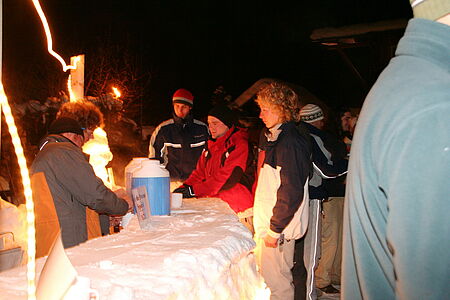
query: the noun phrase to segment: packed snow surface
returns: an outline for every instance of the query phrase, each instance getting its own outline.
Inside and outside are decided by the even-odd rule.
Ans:
[[[137,218],[133,217],[127,227],[117,234],[95,239],[66,250],[68,256],[79,276],[91,278],[91,287],[99,292],[101,299],[119,300],[134,299],[253,299],[264,290],[264,284],[257,271],[252,251],[255,245],[251,234],[240,222],[229,206],[218,198],[184,199],[181,208],[173,210],[170,216],[153,216],[149,225],[145,229],[140,228]],[[26,268],[24,266],[0,273],[0,299],[26,299]],[[37,272],[40,273],[46,258],[37,259]]]

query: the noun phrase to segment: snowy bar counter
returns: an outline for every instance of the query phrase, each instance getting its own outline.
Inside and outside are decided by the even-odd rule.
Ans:
[[[172,210],[171,216],[152,216],[151,224],[144,230],[140,229],[138,221],[135,215],[127,227],[117,234],[95,239],[66,250],[67,255],[79,275],[90,278],[92,288],[98,291],[101,299],[115,300],[144,299],[263,299],[267,292],[263,281],[257,272],[254,257],[251,251],[254,247],[251,234],[239,221],[227,204],[218,199],[204,198],[183,200],[182,208]],[[17,268],[0,273],[0,299],[26,299],[26,266]],[[37,273],[40,273],[46,258],[37,259]]]

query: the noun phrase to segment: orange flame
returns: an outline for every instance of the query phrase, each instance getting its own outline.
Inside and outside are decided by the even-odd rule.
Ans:
[[[112,87],[112,89],[116,98],[120,98],[121,97],[121,93],[116,87]]]
[[[35,256],[36,252],[35,233],[35,224],[34,205],[29,174],[26,161],[18,132],[2,83],[0,83],[0,102],[5,118],[10,133],[17,157],[22,179],[26,201],[27,217],[27,237],[28,248],[27,275],[28,299],[32,300],[36,299],[35,272]]]

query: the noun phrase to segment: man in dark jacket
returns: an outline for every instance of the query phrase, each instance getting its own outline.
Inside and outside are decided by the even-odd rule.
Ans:
[[[258,163],[258,175],[255,194],[254,213],[255,240],[257,245],[255,249],[255,254],[259,269],[266,283],[271,291],[271,300],[290,300],[294,299],[293,275],[291,270],[294,266],[294,250],[297,239],[299,245],[303,246],[304,238],[308,224],[308,178],[311,170],[310,151],[308,144],[308,136],[297,129],[294,121],[299,121],[299,102],[297,94],[289,87],[277,82],[268,85],[258,92],[256,101],[261,109],[260,116],[266,127],[261,136]],[[299,299],[305,299],[306,275],[296,282],[295,293],[299,295]],[[306,272],[302,258],[296,262],[296,268],[301,274]]]
[[[322,202],[328,198],[324,184],[324,179],[336,178],[345,174],[347,170],[347,160],[343,159],[333,161],[331,150],[326,148],[327,142],[330,138],[322,129],[324,125],[324,115],[322,109],[318,106],[314,104],[307,104],[300,110],[301,124],[310,134],[313,168],[313,175],[309,182],[310,214],[308,233],[305,239],[305,258],[308,269],[308,299],[315,299],[316,295],[314,287],[316,279],[314,273],[317,266],[321,251],[322,217],[320,213],[322,210]],[[338,293],[339,291],[331,285],[331,282],[322,280],[318,286],[324,293]],[[336,230],[341,224],[336,224],[337,220],[330,222],[327,219],[325,231],[329,233],[334,230],[329,226],[334,223]],[[333,243],[337,246],[337,240]],[[326,257],[327,261],[331,258]],[[330,249],[327,249],[327,255]]]
[[[195,168],[197,161],[205,146],[209,136],[207,126],[202,122],[194,119],[191,112],[193,105],[193,96],[188,90],[182,89],[178,89],[174,94],[172,99],[174,112],[172,118],[162,123],[156,128],[151,137],[149,147],[149,158],[158,158],[170,173],[171,181],[183,181],[188,178],[191,173]]]
[[[64,116],[55,120],[49,128],[49,134],[41,141],[38,153],[31,167],[31,174],[33,175],[41,172],[45,175],[45,179],[51,194],[61,230],[63,244],[65,248],[71,247],[80,244],[88,239],[86,216],[86,206],[102,214],[124,215],[129,209],[129,205],[126,200],[120,198],[103,184],[102,180],[98,178],[81,149],[82,145],[92,137],[93,128],[84,128],[75,120]]]

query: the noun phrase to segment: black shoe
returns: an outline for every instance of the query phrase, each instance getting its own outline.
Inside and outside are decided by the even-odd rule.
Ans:
[[[336,294],[341,292],[335,288],[331,285],[328,285],[328,286],[321,288],[318,289],[327,294]]]

